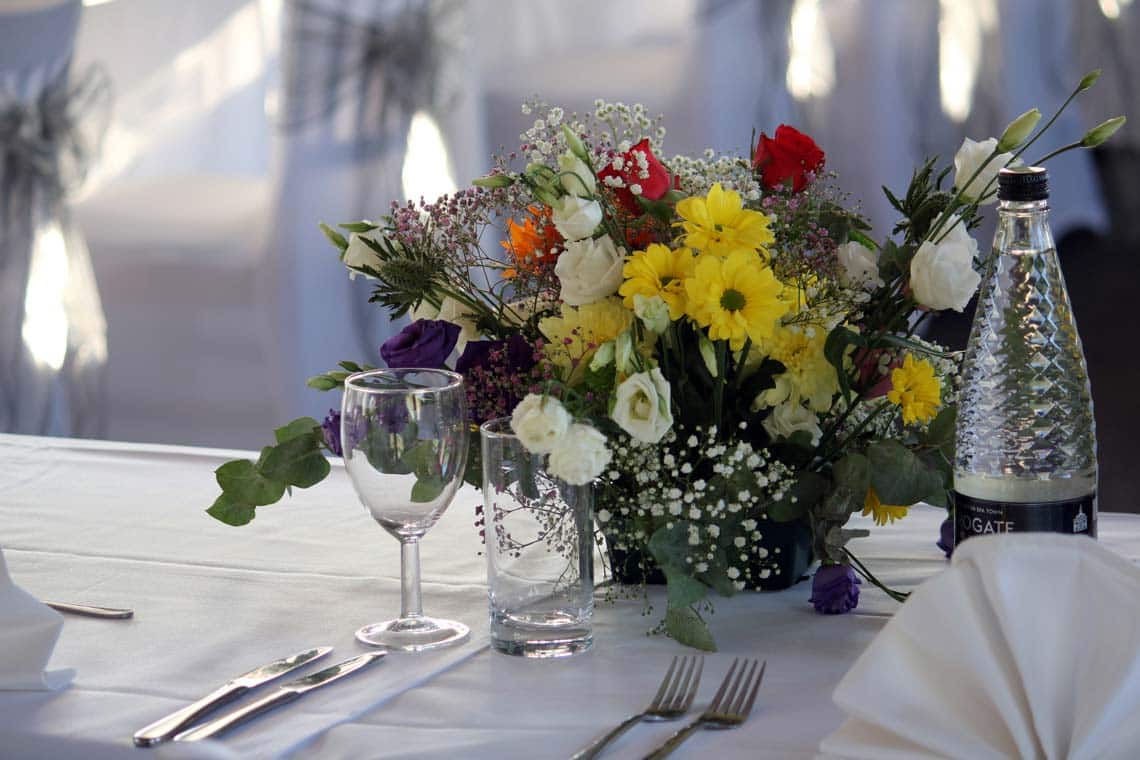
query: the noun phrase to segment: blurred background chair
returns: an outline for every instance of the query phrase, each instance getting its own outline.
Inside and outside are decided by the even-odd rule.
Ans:
[[[87,250],[68,209],[68,194],[77,187],[95,157],[110,98],[106,80],[97,69],[71,77],[71,59],[81,7],[78,0],[59,3],[20,3],[0,7],[0,431],[35,434],[96,436],[106,432],[103,373],[107,356],[104,317]]]

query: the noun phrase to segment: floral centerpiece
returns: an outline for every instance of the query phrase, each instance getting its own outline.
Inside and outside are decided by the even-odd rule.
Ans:
[[[394,203],[382,220],[323,227],[350,273],[374,279],[373,301],[395,318],[411,313],[413,321],[378,350],[388,367],[452,367],[464,376],[472,422],[469,482],[480,486],[478,424],[505,415],[528,450],[548,456],[548,471],[572,484],[595,483],[597,522],[618,580],[668,583],[665,632],[698,648],[715,646],[705,623],[709,594],[791,586],[818,559],[810,600],[821,613],[843,613],[858,604],[860,577],[876,582],[848,545],[867,530],[845,527],[857,511],[883,526],[902,518],[916,502],[947,506],[954,435],[957,368],[954,354],[921,338],[925,320],[942,309],[963,310],[978,286],[981,257],[972,234],[981,205],[995,200],[997,171],[1013,162],[1043,134],[1036,108],[1020,116],[997,138],[962,144],[951,172],[931,159],[916,170],[905,193],[887,196],[902,218],[881,242],[825,170],[826,154],[810,137],[787,125],[760,135],[749,158],[713,153],[662,159],[665,130],[640,107],[600,102],[584,117],[531,101],[522,110],[535,117],[518,152],[496,158],[494,169],[470,188],[434,201]],[[250,521],[256,506],[276,501],[289,486],[308,487],[328,473],[324,449],[340,455],[340,416],[333,410],[323,424],[304,417],[282,428],[258,461],[227,462],[216,474],[223,491],[209,514],[234,525]],[[348,362],[308,383],[319,390],[339,389],[348,374],[370,366]],[[1099,145],[1121,122],[1112,119],[1069,148]],[[1073,93],[1091,87],[1095,71]]]

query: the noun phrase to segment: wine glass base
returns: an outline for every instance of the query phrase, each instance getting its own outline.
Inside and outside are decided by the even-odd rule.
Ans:
[[[359,629],[355,635],[357,640],[367,645],[382,647],[392,651],[416,652],[445,647],[461,643],[469,638],[470,630],[468,626],[454,621],[424,617],[400,619],[367,625]]]

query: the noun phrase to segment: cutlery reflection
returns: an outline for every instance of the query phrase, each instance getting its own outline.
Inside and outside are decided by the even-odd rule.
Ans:
[[[60,612],[103,619],[128,619],[134,616],[134,610],[122,608],[114,608],[45,601],[47,606]]]
[[[210,694],[183,708],[152,723],[134,734],[133,740],[136,746],[144,747],[154,745],[167,740],[205,714],[235,699],[253,689],[320,658],[332,651],[332,647],[318,647],[303,651],[259,667],[231,680]]]
[[[249,720],[280,705],[290,702],[310,691],[338,680],[386,656],[386,651],[374,651],[352,658],[311,675],[306,676],[284,684],[274,692],[244,707],[235,710],[197,727],[178,734],[174,737],[175,741],[195,741],[208,738]]]

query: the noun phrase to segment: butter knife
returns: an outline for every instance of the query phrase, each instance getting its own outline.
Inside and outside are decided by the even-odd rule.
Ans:
[[[195,741],[208,738],[234,727],[278,706],[291,702],[310,691],[333,682],[358,670],[384,657],[386,651],[376,651],[360,655],[313,674],[289,682],[281,686],[274,692],[244,707],[235,710],[192,729],[180,733],[175,736],[175,741]]]
[[[189,705],[147,726],[134,734],[133,739],[136,746],[143,747],[152,746],[169,739],[182,729],[207,713],[232,701],[250,690],[320,658],[332,651],[332,647],[315,647],[264,665],[231,680],[213,692]]]

